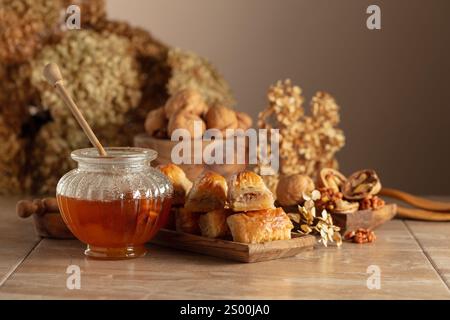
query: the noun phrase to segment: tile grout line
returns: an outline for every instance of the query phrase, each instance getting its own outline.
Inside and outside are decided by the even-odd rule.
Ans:
[[[438,267],[425,248],[423,247],[418,238],[417,238],[407,222],[404,219],[403,222],[406,228],[411,235],[417,243],[425,256],[433,268],[447,288],[447,289],[450,293],[450,285],[439,269]]]
[[[0,280],[0,289],[6,282],[14,273],[23,263],[37,247],[42,241],[42,238],[40,238],[33,246],[30,251],[17,262],[10,271],[6,273],[4,277],[1,279]]]

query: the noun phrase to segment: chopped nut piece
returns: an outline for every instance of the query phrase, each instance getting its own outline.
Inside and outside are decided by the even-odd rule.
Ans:
[[[352,242],[361,244],[374,242],[376,240],[376,236],[374,232],[369,229],[365,229],[361,228],[355,231],[351,231],[346,233],[344,237],[345,240],[352,241]]]
[[[370,195],[360,201],[360,209],[363,210],[376,210],[381,208],[385,205],[385,201],[377,196],[372,196]]]

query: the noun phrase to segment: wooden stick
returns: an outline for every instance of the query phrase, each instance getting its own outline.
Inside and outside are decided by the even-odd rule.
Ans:
[[[444,213],[446,212],[439,212],[429,211],[417,209],[412,209],[399,206],[397,206],[397,217],[402,218],[417,220],[430,221],[436,221],[441,222],[450,221],[450,212]]]
[[[43,72],[44,76],[49,83],[57,89],[57,91],[65,103],[67,105],[78,122],[89,139],[92,145],[97,148],[100,155],[103,156],[107,156],[106,152],[98,139],[87,122],[77,106],[73,100],[70,96],[63,84],[63,79],[59,67],[54,63],[48,63],[45,67]]]
[[[432,201],[424,198],[418,197],[396,189],[383,188],[380,193],[381,195],[397,199],[405,202],[411,205],[425,210],[450,212],[450,203],[440,202],[436,201]]]

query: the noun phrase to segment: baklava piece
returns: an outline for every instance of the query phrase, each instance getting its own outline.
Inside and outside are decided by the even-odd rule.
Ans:
[[[232,213],[228,210],[224,209],[218,209],[201,215],[199,219],[199,225],[201,232],[202,236],[210,238],[222,238],[230,234],[230,231],[226,221],[228,216]]]
[[[176,231],[181,232],[192,234],[195,234],[200,235],[199,220],[201,214],[197,212],[193,212],[188,210],[184,208],[179,208],[176,213],[175,221],[176,227]]]
[[[257,173],[246,171],[233,175],[230,179],[228,194],[228,202],[231,209],[236,212],[243,212],[267,209],[271,209],[274,208],[274,198],[272,192],[268,189],[263,180]]]
[[[168,164],[164,165],[157,166],[162,173],[168,177],[172,184],[174,189],[174,194],[172,204],[176,206],[179,205],[183,205],[185,202],[186,196],[192,187],[192,183],[186,176],[183,170],[178,166],[174,164]]]
[[[197,178],[187,197],[185,208],[193,212],[209,212],[218,209],[223,209],[225,205],[227,192],[228,187],[225,178],[218,174],[210,171],[207,171]]]
[[[293,225],[289,218],[282,208],[275,208],[277,209],[272,209],[242,213],[232,215],[227,218],[227,223],[230,229],[234,241],[244,243],[261,243],[278,240],[286,240],[291,239],[291,232]]]

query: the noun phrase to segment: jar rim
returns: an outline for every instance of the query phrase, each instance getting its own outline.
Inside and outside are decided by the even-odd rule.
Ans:
[[[128,147],[106,147],[105,150],[108,155],[104,156],[99,155],[97,148],[89,148],[79,149],[71,152],[71,157],[74,161],[78,162],[82,162],[94,164],[131,164],[137,162],[147,161],[151,161],[157,158],[158,153],[154,150],[146,148]]]

